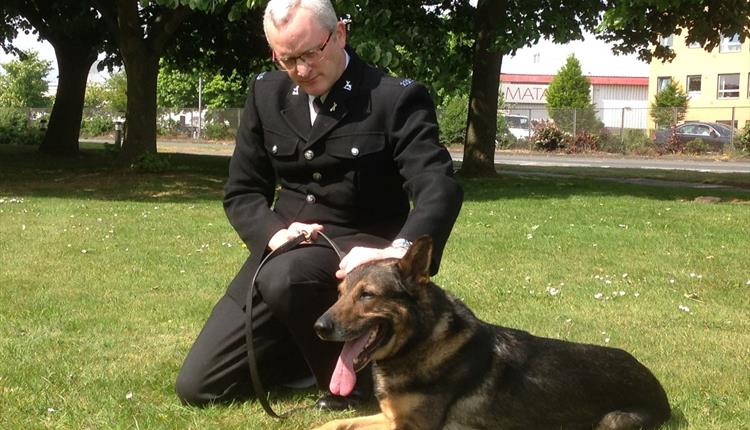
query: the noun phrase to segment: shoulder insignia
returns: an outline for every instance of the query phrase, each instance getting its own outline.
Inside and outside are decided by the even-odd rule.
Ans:
[[[414,81],[411,79],[406,78],[408,79],[403,79],[400,83],[401,86],[406,87],[413,83]]]
[[[256,77],[256,80],[262,80],[264,77],[266,73],[267,72],[263,72],[259,73]]]

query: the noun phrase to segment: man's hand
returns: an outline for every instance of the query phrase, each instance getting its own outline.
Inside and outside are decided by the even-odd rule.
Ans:
[[[390,247],[381,249],[377,248],[355,247],[340,261],[339,269],[336,273],[336,277],[339,279],[343,279],[350,271],[360,265],[370,261],[392,258],[400,258],[404,256],[408,248],[398,248]]]
[[[323,230],[323,226],[319,224],[306,224],[297,222],[293,222],[288,228],[277,231],[271,238],[268,243],[268,247],[272,252],[288,241],[302,234],[308,237],[308,240],[315,240],[317,232],[318,232]]]

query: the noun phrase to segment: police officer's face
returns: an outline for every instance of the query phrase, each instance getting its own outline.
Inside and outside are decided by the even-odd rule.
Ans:
[[[345,68],[345,56],[344,52],[346,33],[344,24],[339,22],[330,38],[327,37],[332,33],[321,26],[310,11],[299,7],[293,15],[289,22],[283,27],[270,29],[267,38],[276,58],[291,59],[291,66],[284,67],[292,80],[296,83],[308,94],[316,96],[327,93],[342,74]],[[294,59],[307,53],[317,51],[325,44],[324,50],[319,51],[319,60],[309,62],[301,58],[296,60],[296,66]]]

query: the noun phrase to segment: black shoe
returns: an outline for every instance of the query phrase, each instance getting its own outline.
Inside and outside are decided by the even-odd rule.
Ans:
[[[363,389],[357,387],[347,396],[337,396],[328,392],[315,402],[315,406],[321,410],[332,411],[342,411],[351,408],[355,408],[372,400],[373,396],[371,389]]]

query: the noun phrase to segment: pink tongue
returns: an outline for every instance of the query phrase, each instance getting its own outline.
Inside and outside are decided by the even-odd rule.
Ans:
[[[332,394],[340,396],[348,396],[354,388],[357,379],[353,366],[353,361],[363,350],[367,343],[369,332],[361,337],[352,341],[346,342],[339,357],[329,385],[329,389]]]

